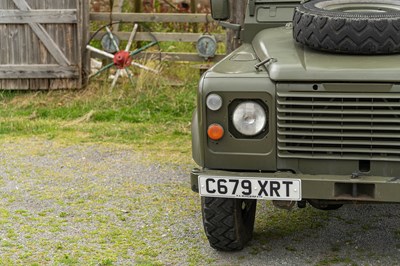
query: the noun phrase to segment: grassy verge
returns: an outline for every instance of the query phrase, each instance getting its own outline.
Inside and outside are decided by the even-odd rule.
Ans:
[[[188,65],[180,65],[183,75],[176,71],[174,79],[180,80],[183,86],[170,86],[164,78],[155,76],[140,77],[136,81],[137,85],[134,89],[130,83],[123,84],[113,91],[109,90],[109,81],[100,79],[92,81],[90,86],[84,90],[78,91],[28,92],[29,93],[3,92],[0,96],[0,135],[18,137],[38,136],[49,139],[62,139],[71,142],[102,142],[134,145],[136,148],[145,150],[154,155],[159,155],[160,159],[179,161],[190,161],[190,122],[195,103],[195,97],[198,75],[195,71],[187,71]],[[182,156],[177,158],[177,154]]]

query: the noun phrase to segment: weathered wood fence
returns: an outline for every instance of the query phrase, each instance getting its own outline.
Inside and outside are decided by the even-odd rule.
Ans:
[[[87,76],[89,72],[89,53],[85,47],[90,37],[89,26],[91,22],[104,23],[112,21],[154,23],[195,23],[212,24],[213,20],[209,14],[157,13],[123,13],[119,12],[107,13],[89,13],[89,0],[0,0],[0,90],[25,90],[81,88],[87,83]],[[203,33],[183,32],[151,32],[160,43],[166,41],[195,43]],[[203,58],[194,53],[174,53],[161,51],[162,60],[171,61],[191,61],[204,62]],[[149,34],[144,32],[138,32],[135,41],[146,41],[151,40]],[[227,38],[225,33],[216,33],[215,37],[218,42],[225,42]],[[129,32],[118,31],[116,34],[123,40],[128,40]],[[218,61],[225,55],[216,55],[207,62]]]
[[[35,90],[42,89],[79,88],[85,83],[85,66],[84,53],[85,32],[88,24],[88,0],[59,0],[55,1],[33,0],[0,0],[0,89],[16,89],[20,90],[27,89]]]

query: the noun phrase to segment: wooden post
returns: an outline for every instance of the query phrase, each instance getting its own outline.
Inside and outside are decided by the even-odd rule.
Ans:
[[[113,0],[112,13],[121,13],[122,11],[123,0]],[[112,27],[114,31],[119,31],[119,24],[117,24]]]
[[[124,1],[120,0],[114,0],[112,9],[114,13],[115,12],[122,12],[122,5],[123,3],[122,2]]]
[[[142,11],[142,0],[134,0],[134,12],[137,13],[141,13]]]
[[[190,10],[192,14],[197,13],[197,9],[196,2],[198,1],[194,0],[190,0]],[[198,24],[194,24],[193,22],[192,26],[193,32],[196,33],[198,32]]]
[[[245,13],[247,1],[245,0],[230,0],[231,12],[231,23],[243,25],[245,16]],[[236,36],[237,32],[230,29],[227,29],[227,38],[226,49],[227,54],[231,52],[240,46],[241,44],[240,40],[236,38]]]
[[[82,1],[81,8],[82,8],[81,12],[82,12],[82,45],[81,49],[82,57],[82,79],[81,84],[82,82],[82,87],[86,87],[88,85],[90,72],[90,54],[88,50],[86,49],[86,45],[90,38],[90,32],[89,28],[90,24],[89,15],[89,2],[87,1]]]
[[[143,9],[143,0],[133,0],[134,2],[134,12],[137,13],[141,13]],[[136,48],[138,48],[142,46],[142,42],[136,42]],[[139,24],[138,31],[142,31],[143,30],[141,26]],[[133,45],[132,47],[134,47]]]

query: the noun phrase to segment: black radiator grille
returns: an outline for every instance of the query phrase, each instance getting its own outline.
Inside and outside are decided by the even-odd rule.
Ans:
[[[277,100],[278,128],[278,155],[282,158],[342,159],[361,160],[377,160],[400,161],[400,94],[394,93],[334,93],[287,92],[278,94]]]

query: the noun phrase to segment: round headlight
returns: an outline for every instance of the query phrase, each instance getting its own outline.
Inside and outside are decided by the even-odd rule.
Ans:
[[[219,110],[222,106],[222,100],[221,96],[220,96],[216,94],[211,94],[207,97],[206,102],[206,104],[209,109],[213,111],[215,111]]]
[[[235,109],[233,113],[232,121],[234,126],[238,132],[246,136],[254,136],[258,134],[265,128],[267,120],[266,113],[264,109],[261,105],[256,102],[252,101],[247,101],[239,104]]]

